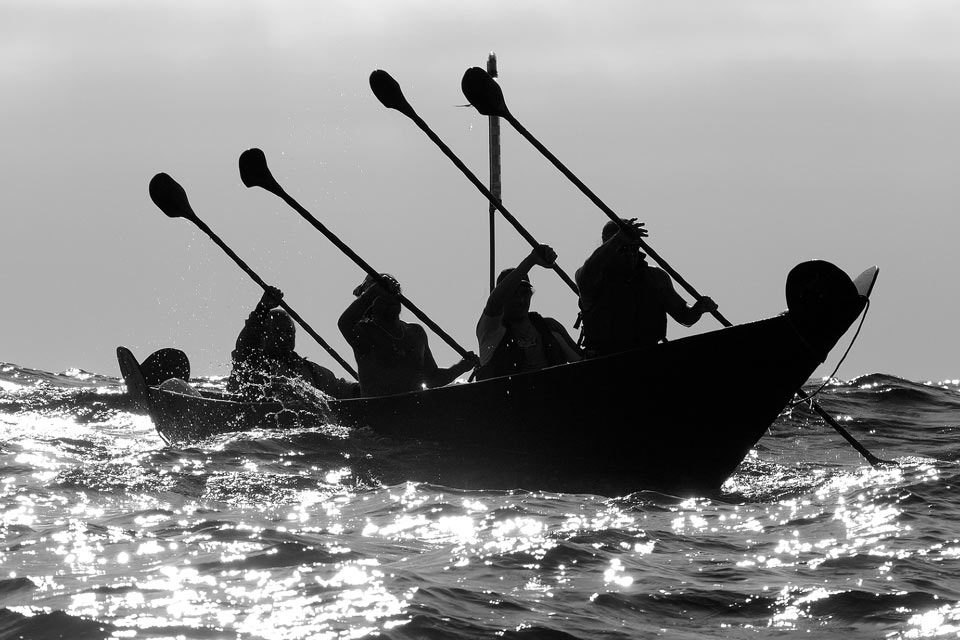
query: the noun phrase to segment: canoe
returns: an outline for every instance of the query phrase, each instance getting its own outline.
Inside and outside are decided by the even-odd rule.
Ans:
[[[655,346],[511,376],[389,396],[329,401],[325,406],[287,405],[271,402],[252,403],[183,388],[179,391],[147,386],[131,353],[121,346],[117,354],[128,391],[151,418],[164,440],[178,443],[196,441],[225,432],[332,424],[353,428],[368,427],[381,436],[427,442],[440,446],[442,464],[420,479],[473,488],[521,487],[571,492],[618,493],[650,489],[681,495],[705,495],[719,490],[863,310],[878,271],[870,268],[854,281],[831,263],[811,260],[792,269],[786,281],[787,311],[777,316],[662,343]],[[740,395],[749,386],[749,398]]]

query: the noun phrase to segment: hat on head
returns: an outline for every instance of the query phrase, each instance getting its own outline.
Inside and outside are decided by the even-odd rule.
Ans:
[[[358,297],[370,288],[376,284],[378,284],[377,280],[368,274],[365,278],[364,281],[353,290],[353,295]],[[390,293],[401,294],[401,286],[395,277],[388,273],[380,273],[380,278],[386,281],[389,286],[396,290]]]
[[[616,234],[620,229],[620,224],[613,220],[609,220],[604,226],[602,230],[602,242],[606,242]],[[623,222],[626,223],[625,219]]]
[[[496,280],[496,284],[499,285],[502,281],[505,278],[512,272],[516,269],[512,268],[508,268],[501,271]],[[529,285],[531,284],[529,279],[527,275],[521,277],[519,282],[528,284]]]

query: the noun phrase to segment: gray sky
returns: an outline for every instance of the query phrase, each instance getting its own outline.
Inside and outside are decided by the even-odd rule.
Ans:
[[[396,77],[414,108],[480,177],[487,176],[487,120],[464,105],[459,86],[463,72],[497,52],[504,95],[514,115],[618,213],[647,221],[650,244],[734,323],[774,315],[785,307],[783,284],[790,267],[809,258],[829,259],[853,276],[875,263],[882,269],[867,322],[839,377],[882,372],[922,381],[960,377],[956,332],[960,178],[960,3],[941,1],[640,0],[627,2],[257,1],[5,0],[0,6],[0,97],[3,308],[0,317],[0,360],[52,371],[75,367],[117,375],[114,348],[126,344],[141,359],[163,345],[185,349],[197,374],[227,373],[234,339],[261,290],[188,221],[167,219],[148,199],[147,183],[156,172],[168,172],[184,186],[198,215],[264,279],[282,288],[290,305],[352,362],[335,322],[364,274],[277,197],[241,185],[236,160],[244,148],[261,147],[281,185],[375,268],[396,274],[410,299],[468,349],[476,350],[474,328],[488,288],[486,201],[411,121],[379,104],[368,89],[368,73],[381,67]],[[503,129],[504,202],[536,238],[555,247],[568,274],[597,246],[604,216],[506,124]],[[576,299],[554,274],[536,270],[534,307],[570,325],[576,316]],[[499,268],[518,262],[529,249],[504,222],[499,223]],[[342,374],[338,366],[301,330],[297,350]],[[430,343],[442,366],[456,355],[434,335]],[[848,334],[818,373],[829,373],[850,338]],[[707,316],[692,331],[714,330],[718,325]],[[689,332],[672,324],[674,339]]]

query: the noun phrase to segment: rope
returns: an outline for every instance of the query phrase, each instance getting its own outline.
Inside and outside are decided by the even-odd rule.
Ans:
[[[868,298],[861,316],[860,322],[847,348],[834,369],[821,386],[817,388],[814,392],[810,393],[807,398],[791,402],[788,406],[792,407],[811,402],[822,392],[831,381],[850,352],[859,335],[864,323],[870,307],[870,299]]]

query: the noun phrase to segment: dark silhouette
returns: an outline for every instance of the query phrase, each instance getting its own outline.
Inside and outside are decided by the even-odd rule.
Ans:
[[[580,360],[582,356],[578,347],[561,324],[553,318],[546,318],[530,310],[533,288],[528,278],[529,271],[533,266],[550,267],[557,257],[555,251],[547,245],[539,245],[516,268],[506,269],[499,274],[496,286],[489,296],[477,326],[481,365],[477,373],[478,380],[536,370],[546,367]]]
[[[163,348],[153,353],[144,360],[140,367],[145,383],[149,386],[158,386],[169,379],[176,378],[186,381],[190,379],[190,366],[189,359],[183,351],[172,348]]]
[[[533,247],[537,247],[538,243],[534,238],[507,209],[503,204],[443,141],[438,137],[415,111],[404,96],[398,82],[384,70],[374,70],[369,79],[371,88],[376,97],[385,107],[396,110],[409,118],[426,134],[463,174],[489,201],[527,242]],[[576,293],[576,283],[555,263],[552,268],[571,289]],[[491,80],[495,87],[497,82]]]
[[[294,351],[295,345],[296,329],[292,318],[282,309],[277,308],[284,294],[278,289],[268,286],[256,307],[250,314],[237,339],[236,348],[232,353],[233,367],[228,383],[228,389],[256,399],[283,398],[291,394],[284,392],[284,387],[292,380],[301,379],[315,388],[332,397],[340,399],[358,396],[359,391],[357,383],[338,378],[329,370],[302,357]]]
[[[632,219],[623,221],[626,225],[623,229],[614,221],[607,222],[602,231],[602,245],[591,254],[575,275],[580,291],[580,307],[582,312],[584,345],[589,354],[604,355],[655,344],[666,339],[667,315],[687,327],[697,322],[703,314],[715,310],[718,306],[708,297],[703,297],[690,307],[676,291],[668,274],[659,268],[648,265],[639,247],[639,240],[648,234],[643,224]]]
[[[342,333],[353,349],[357,363],[362,396],[382,396],[446,385],[473,367],[476,356],[465,358],[449,368],[439,368],[429,347],[426,333],[422,326],[400,320],[401,303],[399,297],[401,289],[396,279],[387,274],[381,274],[382,285],[369,276],[353,292],[356,298],[341,315],[338,325]]]

